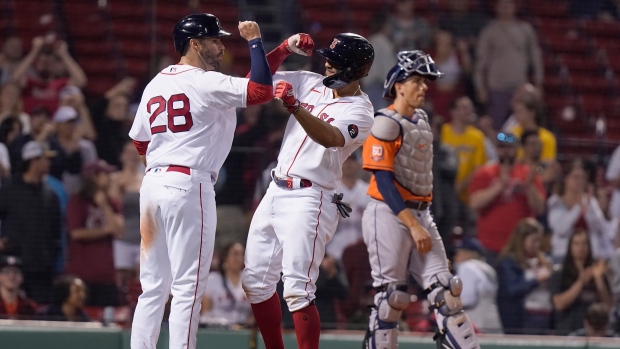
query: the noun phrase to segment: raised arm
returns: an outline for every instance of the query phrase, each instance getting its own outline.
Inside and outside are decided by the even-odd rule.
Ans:
[[[32,46],[31,50],[22,60],[16,67],[11,78],[13,82],[20,84],[22,83],[22,80],[26,74],[28,70],[34,63],[36,59],[40,53],[45,43],[43,37],[35,37],[32,41]]]
[[[55,49],[56,55],[61,59],[65,66],[69,74],[69,79],[68,84],[76,86],[81,88],[85,86],[87,82],[87,78],[85,72],[79,65],[71,56],[68,51],[68,47],[66,42],[60,41]]]
[[[292,36],[285,40],[281,44],[266,55],[267,60],[270,70],[271,75],[275,74],[280,66],[288,56],[294,53],[307,56],[311,56],[315,46],[311,37],[307,34],[303,33],[299,33]],[[246,77],[250,77],[252,71],[250,71]]]
[[[249,75],[249,82],[247,88],[247,93],[246,106],[266,103],[273,99],[272,88],[273,83],[272,76],[269,71],[269,66],[266,59],[259,26],[256,22],[249,21],[239,22],[239,27],[240,35],[248,41],[250,51],[251,65],[251,71]]]

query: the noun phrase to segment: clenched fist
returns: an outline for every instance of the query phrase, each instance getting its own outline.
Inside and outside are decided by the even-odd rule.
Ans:
[[[250,41],[254,39],[261,38],[260,28],[259,27],[257,23],[253,21],[245,21],[241,22],[240,20],[238,27],[240,34],[245,40]]]
[[[300,102],[295,98],[293,90],[293,86],[289,83],[285,81],[280,81],[276,86],[275,92],[274,94],[274,98],[281,101],[283,105],[287,110],[290,114],[294,114],[298,110],[300,106]]]
[[[303,33],[300,33],[293,35],[283,42],[282,44],[289,52],[293,52],[302,55],[307,56],[311,56],[315,47],[315,45],[312,39],[309,34]]]

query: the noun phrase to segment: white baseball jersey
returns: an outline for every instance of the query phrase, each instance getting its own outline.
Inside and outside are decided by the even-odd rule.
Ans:
[[[369,134],[374,121],[374,114],[373,107],[367,95],[363,93],[359,96],[333,98],[332,90],[323,85],[324,76],[309,72],[277,72],[273,78],[275,84],[283,80],[292,84],[295,96],[309,112],[336,127],[341,131],[345,139],[345,145],[341,147],[326,148],[310,139],[306,132],[292,115],[286,127],[284,138],[278,158],[276,173],[280,176],[286,176],[307,179],[318,185],[328,189],[335,189],[342,176],[342,165],[352,152],[360,146]]]
[[[133,139],[139,141],[150,141],[146,154],[147,168],[174,165],[184,166],[197,170],[210,173],[214,182],[231,148],[236,124],[235,107],[246,107],[248,79],[231,77],[214,71],[205,71],[196,67],[185,65],[172,65],[161,71],[146,87],[129,135]]]

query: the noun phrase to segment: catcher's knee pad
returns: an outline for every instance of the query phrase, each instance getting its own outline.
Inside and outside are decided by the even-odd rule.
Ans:
[[[392,328],[390,329],[377,329],[373,331],[368,331],[366,335],[362,349],[398,349],[398,328]]]
[[[379,320],[386,322],[397,322],[400,318],[403,310],[404,310],[408,307],[412,300],[412,296],[406,292],[407,286],[396,283],[390,283],[381,287],[384,289],[381,293],[381,297],[377,304],[377,316]]]
[[[462,303],[460,296],[462,289],[462,283],[459,277],[445,271],[432,276],[435,282],[426,290],[430,292],[428,295],[428,299],[431,304],[430,309],[435,311],[439,332],[436,337],[438,349],[479,349],[479,345],[475,333],[473,326],[462,309]]]

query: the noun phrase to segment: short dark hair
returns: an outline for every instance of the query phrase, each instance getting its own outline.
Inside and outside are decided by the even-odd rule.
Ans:
[[[70,296],[71,292],[71,286],[78,278],[73,275],[63,275],[56,279],[53,284],[53,304],[59,306],[66,302]]]
[[[539,134],[537,130],[526,130],[528,131],[524,131],[521,137],[521,144],[524,145],[527,141],[528,138],[536,136],[537,137],[539,137]]]
[[[609,310],[604,304],[600,303],[594,303],[588,307],[586,315],[585,320],[594,330],[599,331],[605,330],[609,324]]]

